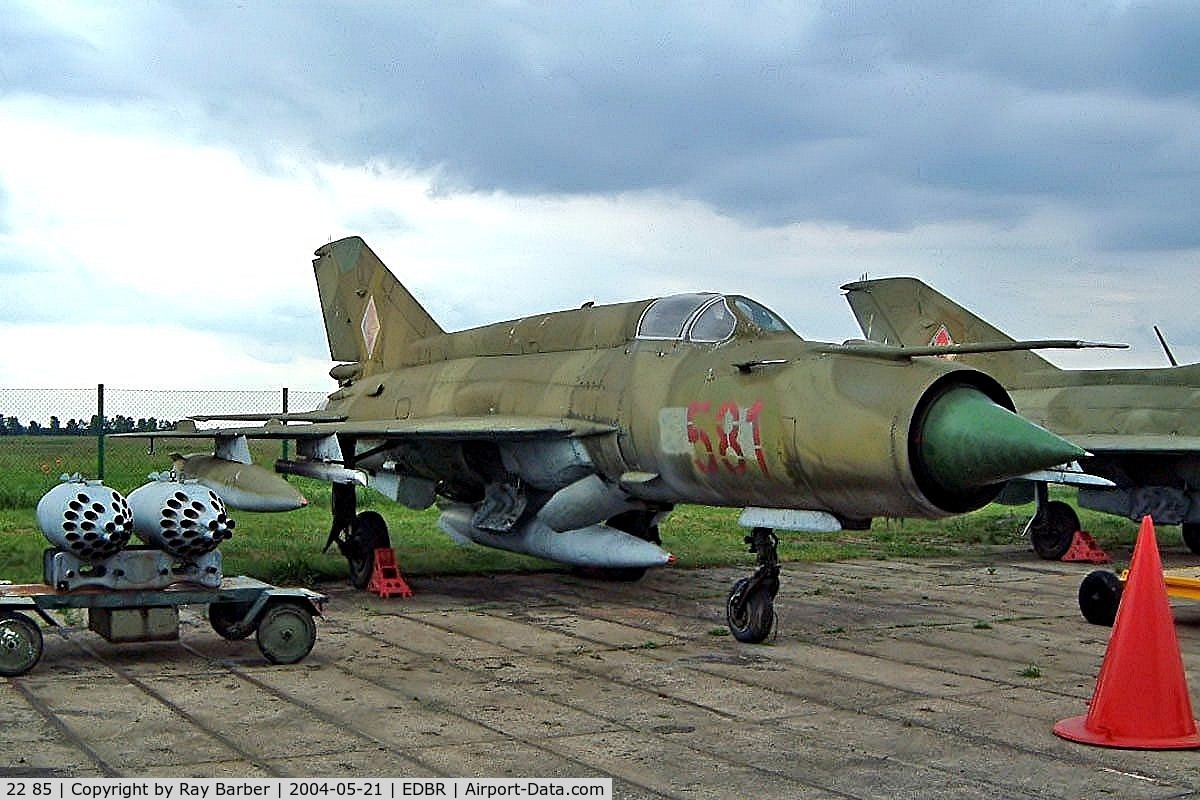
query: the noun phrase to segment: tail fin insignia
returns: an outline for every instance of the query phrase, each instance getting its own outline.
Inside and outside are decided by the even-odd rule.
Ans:
[[[367,305],[363,317],[361,328],[368,358],[373,355],[380,330],[380,322],[373,295],[368,298]]]
[[[865,335],[871,340],[904,347],[941,346],[990,342],[1016,342],[1012,337],[917,279],[906,277],[854,281],[841,287]],[[965,361],[987,371],[1006,385],[1017,385],[1028,372],[1055,368],[1050,362],[1027,350],[1015,350],[1011,352],[988,353],[959,357]]]
[[[938,329],[934,334],[929,343],[930,346],[945,347],[956,344],[946,325],[944,323],[939,325]],[[947,354],[937,357],[949,360],[953,360],[956,356],[952,354]]]
[[[324,245],[315,251],[314,267],[331,356],[335,361],[363,363],[366,370],[394,368],[402,359],[407,348],[418,341],[443,334],[444,330],[396,278],[361,238],[353,236]]]

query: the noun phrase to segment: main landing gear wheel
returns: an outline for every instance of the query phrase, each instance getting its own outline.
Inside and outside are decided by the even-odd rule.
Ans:
[[[1183,541],[1192,553],[1196,554],[1200,554],[1200,524],[1196,523],[1183,523],[1181,527]]]
[[[381,515],[373,511],[365,511],[358,514],[355,518],[349,535],[344,543],[339,543],[342,553],[347,558],[349,578],[352,585],[359,590],[366,589],[374,568],[374,554],[376,549],[391,547],[387,526]]]
[[[744,540],[758,557],[758,567],[752,576],[738,580],[728,596],[726,606],[727,622],[731,632],[738,641],[754,644],[763,642],[771,633],[774,628],[776,620],[773,604],[779,588],[778,538],[770,528],[754,528]]]
[[[256,636],[258,645],[265,658],[272,664],[293,664],[307,656],[315,644],[316,628],[311,612],[298,604],[289,602],[278,602],[268,607],[259,622]]]
[[[1109,626],[1113,625],[1123,590],[1123,585],[1115,573],[1107,570],[1095,570],[1087,575],[1081,583],[1079,591],[1079,604],[1081,612],[1087,621],[1093,624]]]
[[[1075,534],[1080,528],[1080,523],[1077,515],[1070,505],[1061,501],[1049,501],[1040,507],[1038,511],[1030,521],[1026,529],[1034,550],[1041,558],[1049,560],[1059,560],[1069,550]]]
[[[252,604],[248,602],[216,602],[209,604],[207,614],[211,626],[218,635],[227,640],[234,641],[246,638],[255,630],[252,624],[241,625]]]
[[[43,652],[43,638],[39,626],[27,616],[18,612],[4,612],[0,619],[0,676],[13,677],[25,674],[37,664]]]

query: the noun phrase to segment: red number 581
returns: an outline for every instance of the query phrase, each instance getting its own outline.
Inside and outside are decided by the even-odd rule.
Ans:
[[[769,474],[762,443],[760,420],[763,403],[757,400],[750,407],[742,408],[735,402],[722,403],[712,415],[712,403],[708,401],[695,401],[689,404],[687,411],[687,435],[689,443],[700,445],[701,453],[694,458],[695,465],[702,472],[709,474],[719,471],[722,465],[731,473],[741,475],[746,472],[748,461],[742,439],[743,427],[749,425],[755,462],[763,474]],[[710,431],[715,434],[716,442],[715,448]]]

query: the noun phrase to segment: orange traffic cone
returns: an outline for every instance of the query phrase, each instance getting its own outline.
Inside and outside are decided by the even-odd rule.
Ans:
[[[1129,572],[1105,656],[1087,715],[1063,720],[1054,726],[1054,733],[1062,738],[1098,746],[1147,750],[1200,748],[1200,736],[1191,706],[1182,660],[1171,612],[1152,520],[1148,515],[1142,520]]]

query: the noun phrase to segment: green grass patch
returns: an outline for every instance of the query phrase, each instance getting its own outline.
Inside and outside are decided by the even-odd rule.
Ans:
[[[993,505],[965,516],[938,521],[877,519],[870,530],[819,534],[780,532],[780,556],[783,560],[816,562],[869,558],[922,558],[984,553],[997,546],[1025,546],[1021,533],[1034,508],[1032,504],[1016,507]],[[0,577],[18,582],[40,582],[42,553],[48,544],[36,527],[35,504],[56,483],[61,472],[95,476],[95,440],[88,437],[40,437],[0,438]],[[221,547],[226,574],[247,574],[280,584],[304,584],[345,578],[345,563],[337,551],[321,554],[330,526],[330,489],[327,483],[291,478],[310,501],[308,508],[281,514],[235,513],[235,536]],[[412,511],[388,502],[371,491],[359,490],[359,508],[379,511],[387,522],[399,564],[406,574],[441,574],[565,569],[541,560],[480,547],[459,547],[436,527],[437,510]],[[737,525],[738,510],[681,505],[662,526],[663,547],[676,555],[678,567],[753,566],[755,559],[741,539],[746,532]],[[159,442],[156,454],[148,454],[145,441],[108,439],[106,453],[106,483],[126,494],[146,481],[147,473],[170,468],[168,454],[181,442]],[[1134,522],[1081,510],[1083,524],[1106,550],[1130,550],[1138,529]],[[251,442],[257,463],[269,464],[280,454],[277,442]],[[1163,546],[1181,546],[1178,527],[1165,526],[1157,532]],[[1055,489],[1050,493],[1057,499],[1073,500],[1073,492]]]

